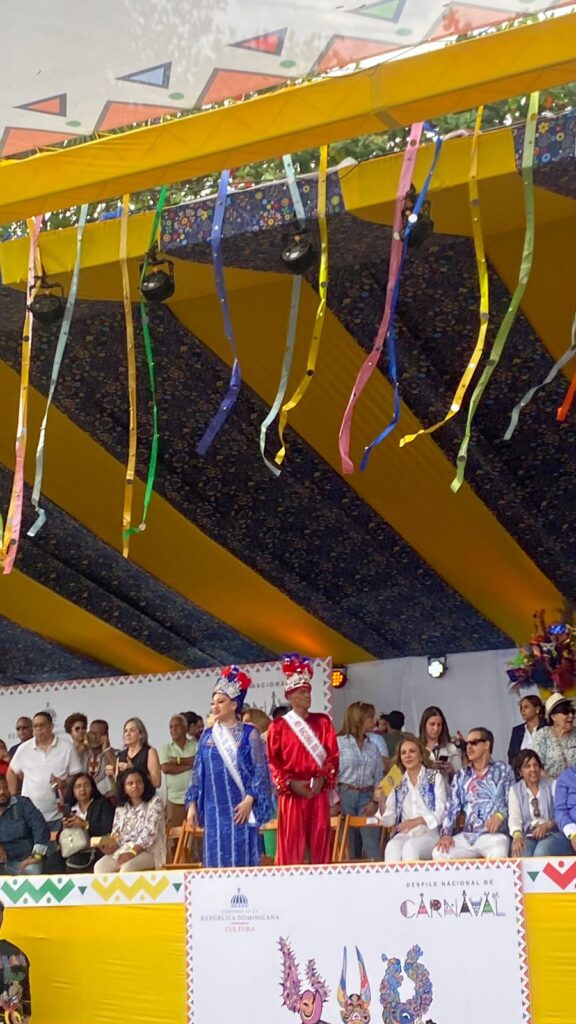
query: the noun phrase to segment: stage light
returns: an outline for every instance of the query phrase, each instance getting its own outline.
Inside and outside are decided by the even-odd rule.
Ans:
[[[293,236],[286,245],[282,253],[282,260],[285,266],[291,273],[298,274],[303,274],[312,267],[316,260],[316,251],[305,230],[296,226]]]
[[[45,326],[50,326],[62,320],[65,308],[63,288],[61,284],[51,282],[43,275],[34,279],[38,287],[36,294],[28,307],[35,321]]]
[[[429,656],[427,659],[427,671],[430,676],[435,679],[441,678],[447,670],[447,661],[446,656]]]
[[[343,667],[339,666],[333,668],[331,672],[330,679],[331,686],[336,689],[343,688],[347,682],[347,670]]]
[[[165,301],[175,293],[174,265],[172,260],[158,258],[156,243],[147,254],[147,266],[144,263],[140,264],[140,290],[143,297],[147,302],[158,303]],[[146,266],[146,274],[143,273]]]

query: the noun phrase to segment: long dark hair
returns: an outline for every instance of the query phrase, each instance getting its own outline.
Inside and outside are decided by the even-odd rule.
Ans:
[[[426,725],[429,719],[433,717],[439,717],[442,722],[442,730],[437,741],[437,746],[440,747],[446,746],[450,741],[450,733],[445,715],[439,707],[435,706],[428,706],[422,714],[419,726],[419,737],[426,747],[427,742],[426,731]]]
[[[93,779],[87,772],[83,771],[71,776],[66,793],[64,802],[71,806],[78,801],[74,794],[74,787],[77,781],[82,778],[85,778],[89,780],[91,791],[91,799],[93,800],[97,799],[101,796]]]
[[[138,775],[142,780],[144,784],[144,789],[142,798],[144,802],[148,802],[156,795],[156,791],[147,773],[147,772],[135,767],[130,767],[119,776],[118,781],[118,794],[117,801],[120,806],[124,805],[130,801],[125,789],[126,780],[130,776],[134,774]]]

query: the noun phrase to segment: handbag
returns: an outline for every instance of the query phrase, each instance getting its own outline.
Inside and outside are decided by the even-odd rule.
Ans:
[[[84,829],[76,827],[62,828],[58,839],[61,853],[65,860],[76,854],[89,849],[90,845],[90,839],[88,834]]]

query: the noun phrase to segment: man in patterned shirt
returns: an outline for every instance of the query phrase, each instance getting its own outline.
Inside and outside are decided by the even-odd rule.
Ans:
[[[507,832],[508,793],[515,780],[511,768],[503,762],[491,760],[494,738],[490,730],[482,727],[473,729],[469,732],[466,741],[466,748],[469,765],[457,772],[453,780],[441,830],[440,840],[433,852],[433,860],[451,859],[495,858],[508,856],[510,838]],[[463,830],[454,836],[458,816],[464,813]]]

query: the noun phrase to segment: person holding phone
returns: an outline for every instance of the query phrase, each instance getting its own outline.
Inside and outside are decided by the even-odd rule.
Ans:
[[[451,741],[449,728],[443,711],[438,706],[428,706],[422,714],[419,727],[419,738],[426,748],[429,757],[434,767],[442,772],[445,778],[449,781],[454,774],[462,768],[462,757],[456,745]]]
[[[100,794],[93,778],[86,771],[75,775],[70,782],[63,806],[63,829],[82,829],[87,835],[90,842],[94,839],[109,835],[112,829],[114,814],[114,809],[109,801]],[[67,872],[89,872],[93,870],[94,862],[102,855],[95,846],[89,846],[65,859]]]

